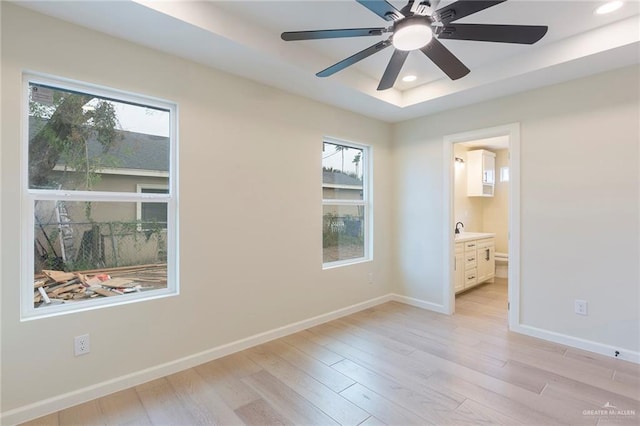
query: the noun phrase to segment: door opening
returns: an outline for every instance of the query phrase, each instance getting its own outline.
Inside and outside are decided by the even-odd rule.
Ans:
[[[444,136],[445,185],[444,192],[445,203],[444,214],[444,248],[448,252],[443,293],[445,307],[450,314],[455,313],[455,294],[492,279],[506,275],[508,283],[508,316],[509,328],[513,328],[518,324],[519,312],[519,226],[520,219],[519,202],[519,158],[520,152],[519,123]],[[462,232],[456,235],[455,228]]]

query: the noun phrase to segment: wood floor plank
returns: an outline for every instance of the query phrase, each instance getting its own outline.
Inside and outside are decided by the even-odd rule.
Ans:
[[[429,383],[445,392],[451,391],[462,394],[473,400],[491,408],[507,417],[511,417],[524,424],[539,425],[548,425],[569,424],[556,417],[550,416],[528,405],[483,387],[478,384],[449,373],[439,372],[432,375],[429,379]]]
[[[516,350],[510,350],[511,358],[518,362],[532,366],[566,378],[604,389],[610,392],[616,393],[631,398],[638,398],[638,386],[633,384],[625,383],[612,380],[614,373],[612,369],[601,365],[594,365],[590,362],[569,358],[559,358],[540,351],[521,352]]]
[[[262,399],[259,399],[239,408],[235,410],[236,414],[240,417],[245,424],[249,426],[262,426],[267,425],[274,426],[278,425],[285,426],[294,426],[294,424],[278,412],[270,405]]]
[[[373,325],[351,319],[353,323],[369,330],[364,339],[371,340],[373,335],[379,335],[412,349],[406,352],[408,354],[418,349],[428,352],[440,357],[453,360],[458,363],[477,369],[481,371],[491,367],[503,367],[506,362],[481,351],[472,351],[472,347],[463,345],[450,343],[448,344],[439,340],[413,334],[405,329],[386,325]]]
[[[369,342],[375,342],[381,349],[393,351],[405,355],[412,353],[416,348],[411,345],[407,345],[394,339],[388,337],[387,335],[361,327],[362,323],[352,318],[346,317],[332,322],[333,325],[341,327],[354,338],[357,338]]]
[[[189,369],[166,377],[177,395],[181,405],[184,407],[195,417],[198,424],[217,425],[242,425],[243,422],[215,391],[194,369]]]
[[[341,392],[343,396],[372,414],[383,422],[389,425],[422,425],[427,424],[425,419],[395,404],[365,387],[359,384],[355,384]]]
[[[437,388],[431,387],[427,380],[432,371],[425,364],[397,353],[372,350],[369,346],[365,346],[365,350],[352,346],[342,341],[334,339],[326,345],[335,352],[340,354],[347,359],[388,379],[398,381],[410,389],[428,396],[433,400],[453,409],[463,402],[465,397],[454,392],[441,393]],[[347,339],[350,344],[354,342]]]
[[[253,374],[260,371],[261,367],[254,363],[247,355],[244,351],[243,351],[220,358],[216,360],[216,364],[220,365],[228,371],[233,372],[233,376],[240,378]]]
[[[451,417],[452,424],[461,425],[465,424],[472,425],[486,424],[489,425],[502,425],[509,426],[523,424],[512,417],[507,416],[497,411],[479,403],[471,399],[468,399],[457,408]]]
[[[61,411],[59,412],[58,421],[60,425],[106,425],[106,423],[97,400],[93,400]]]
[[[194,425],[198,424],[196,419],[192,414],[187,407],[180,403],[178,397],[165,377],[138,386],[135,388],[150,419],[154,425],[170,425],[185,424]],[[88,425],[93,423],[84,423]]]
[[[360,424],[359,426],[383,426],[388,425],[385,423],[373,416],[370,416],[370,417]]]
[[[606,357],[606,356],[574,348],[568,348],[564,357],[571,359],[576,359],[598,366],[604,367],[633,376],[636,378],[640,378],[640,364],[635,364],[631,362],[616,358]]]
[[[311,340],[300,332],[292,335],[284,337],[282,340],[308,355],[320,361],[329,366],[340,361],[344,358],[329,350],[325,347]]]
[[[264,344],[248,351],[249,357],[264,369],[325,413],[342,425],[358,425],[371,415],[363,410],[302,371],[266,349]]]
[[[240,380],[243,374],[236,375],[233,370],[215,360],[211,362],[194,367],[195,371],[212,386],[229,407],[235,410],[238,408],[260,399],[260,395]]]
[[[571,395],[573,398],[595,407],[599,408],[609,402],[622,410],[635,410],[640,416],[640,401],[636,399],[631,399],[611,392],[578,382],[572,381],[562,381],[550,383],[544,390],[542,394],[549,396],[560,394],[564,394]]]
[[[282,341],[275,341],[265,344],[266,348],[276,353],[282,358],[291,364],[304,371],[309,375],[332,390],[338,392],[352,385],[353,381],[321,362],[313,358]]]
[[[120,425],[132,424],[139,425],[150,425],[152,424],[142,403],[134,388],[130,388],[104,397],[98,400],[99,406],[107,424]]]
[[[615,371],[614,374],[613,380],[624,383],[634,386],[637,386],[640,395],[640,386],[637,385],[640,383],[640,377],[635,374],[630,374],[626,372],[622,371]]]
[[[335,350],[345,356],[345,358],[388,379],[401,382],[407,388],[428,396],[433,400],[452,409],[461,404],[467,398],[455,392],[442,393],[437,387],[432,387],[427,379],[433,373],[427,366],[419,362],[401,355],[393,353],[369,353],[348,345],[339,341],[335,341],[329,345]]]
[[[21,424],[21,426],[59,426],[59,415],[57,411],[48,415],[44,416],[38,418]]]
[[[422,407],[426,410],[441,411],[454,411],[460,404],[458,401],[435,392],[431,389],[426,387],[419,389],[410,385],[405,387],[405,382],[398,380],[397,381],[384,376],[375,371],[362,366],[348,359],[346,359],[336,364],[335,363],[334,368],[366,387],[386,397],[390,393],[394,393],[398,399],[410,399],[415,395],[419,395]],[[397,398],[387,398],[394,401]]]
[[[241,380],[246,383],[262,396],[267,402],[290,421],[295,424],[304,425],[335,425],[339,424],[271,374],[263,370],[246,377]]]
[[[331,341],[331,339],[314,333],[309,330],[304,330],[297,333],[295,334],[298,334],[315,343],[321,346],[325,346],[328,341]]]
[[[435,400],[430,398],[429,394],[424,394],[413,390],[403,384],[389,379],[377,374],[373,371],[366,369],[349,360],[345,360],[333,365],[336,369],[351,377],[363,386],[394,404],[414,413],[430,424],[447,424],[451,423],[451,417],[454,412],[459,406],[459,404],[447,406],[441,404],[439,400]],[[455,416],[460,420],[466,417],[462,411]],[[470,417],[465,419],[467,423],[474,423],[474,418]]]

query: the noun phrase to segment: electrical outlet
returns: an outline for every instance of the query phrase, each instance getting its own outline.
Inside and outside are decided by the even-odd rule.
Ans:
[[[74,356],[78,356],[90,353],[90,337],[88,333],[84,335],[74,337]]]
[[[575,302],[575,313],[581,315],[588,315],[587,311],[588,305],[587,301],[583,300],[580,300],[576,299]]]
[[[374,277],[373,272],[369,272],[368,275],[368,282],[369,284],[373,284],[374,282]]]

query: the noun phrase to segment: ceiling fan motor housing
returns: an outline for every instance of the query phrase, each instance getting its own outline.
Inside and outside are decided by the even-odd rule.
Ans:
[[[433,37],[433,33],[431,27],[431,21],[427,16],[413,15],[395,22],[393,26],[393,35],[392,41],[395,48],[400,50],[407,51],[415,50],[423,47],[429,43]]]

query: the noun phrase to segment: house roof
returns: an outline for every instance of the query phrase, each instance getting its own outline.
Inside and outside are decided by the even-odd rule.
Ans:
[[[170,148],[168,137],[158,136],[122,130],[117,130],[117,140],[106,154],[113,160],[114,164],[110,169],[118,169],[141,170],[163,172],[168,172],[169,168]],[[89,157],[94,158],[104,154],[102,146],[94,134],[88,139]],[[46,123],[46,120],[30,116],[29,135],[30,141],[39,132]],[[59,166],[64,166],[64,164],[59,164]]]
[[[117,159],[117,168],[162,171],[169,171],[169,138],[165,137],[120,130],[118,133],[121,137],[109,151],[109,154],[113,156]],[[90,156],[95,155],[100,155],[102,152],[102,147],[95,137],[89,138],[89,150]]]
[[[353,186],[362,187],[362,181],[352,176],[339,171],[333,170],[329,170],[323,169],[323,184],[328,185],[346,185]]]

